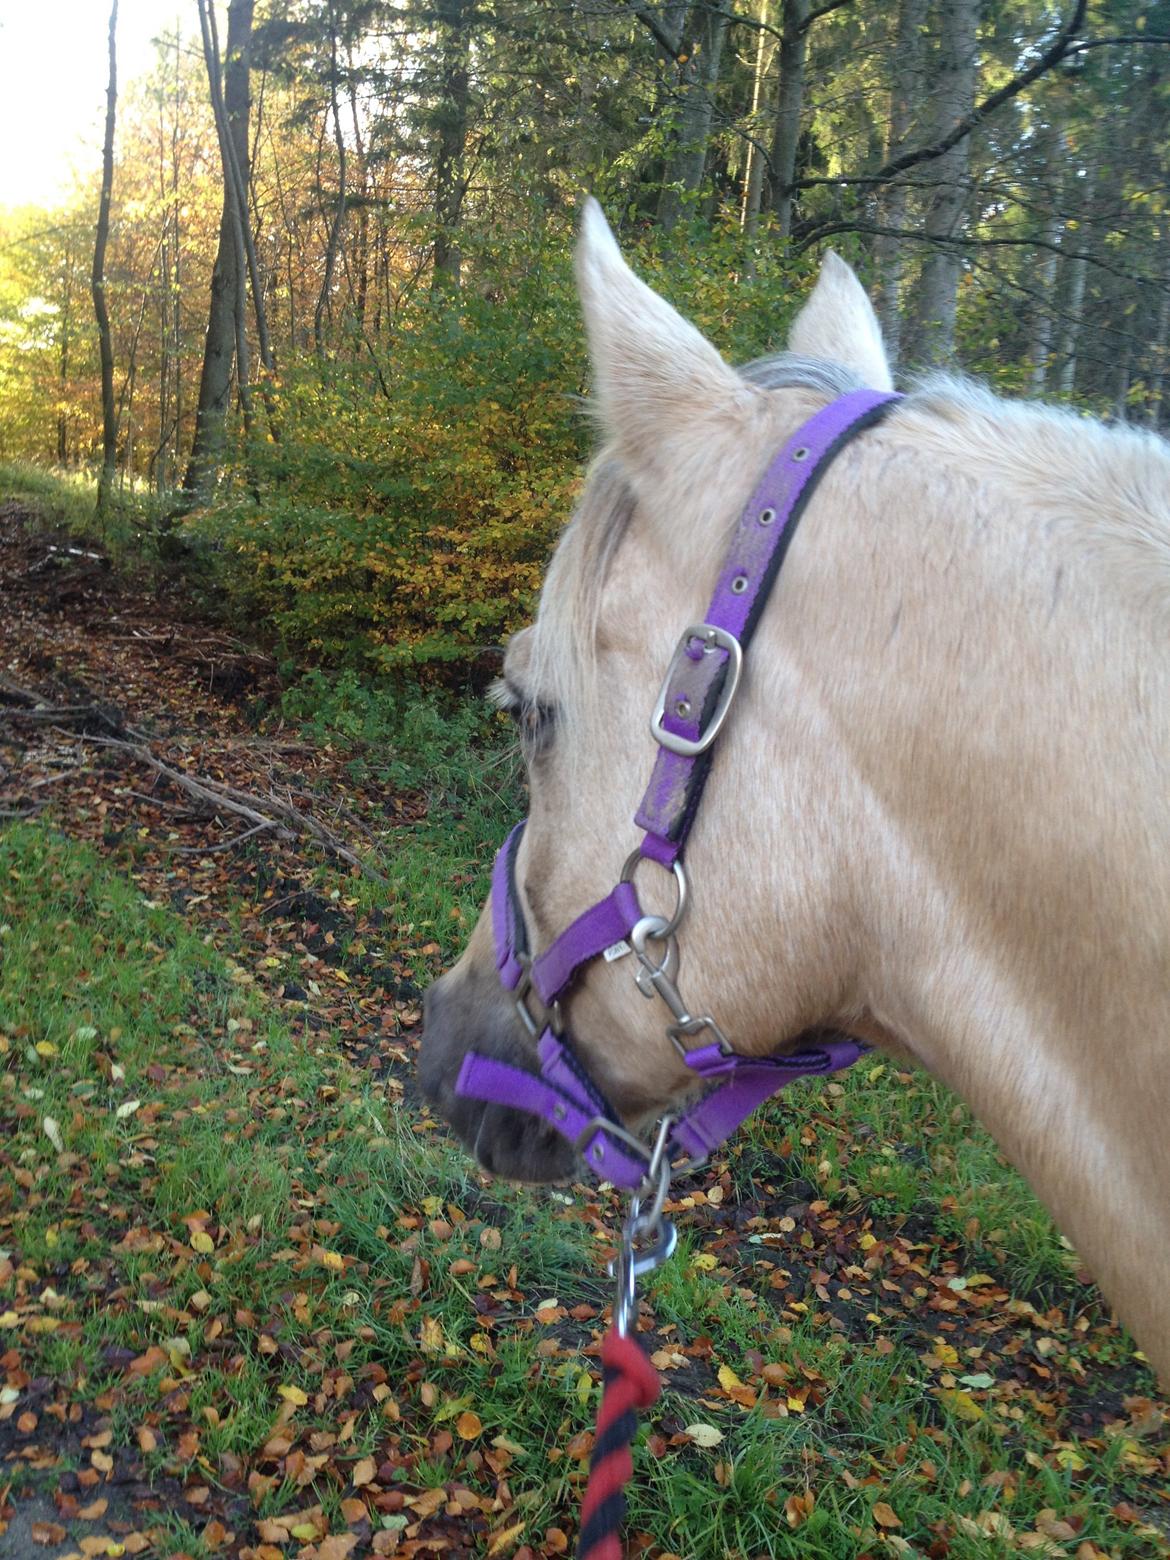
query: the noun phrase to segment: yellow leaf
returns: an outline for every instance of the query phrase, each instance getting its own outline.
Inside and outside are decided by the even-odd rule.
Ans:
[[[302,1540],[311,1541],[317,1537],[317,1529],[314,1523],[308,1522],[301,1522],[290,1528],[290,1535]]]
[[[802,1413],[805,1405],[803,1399],[791,1396],[786,1399],[787,1408],[792,1412],[797,1413]]]
[[[883,1527],[896,1528],[901,1526],[901,1521],[888,1503],[879,1501],[872,1507],[872,1514],[876,1522]]]
[[[355,1487],[361,1487],[369,1484],[373,1481],[376,1471],[376,1464],[373,1457],[364,1457],[355,1464],[352,1471],[352,1481]]]
[[[523,1532],[526,1522],[522,1521],[499,1532],[491,1541],[487,1550],[487,1557],[498,1555],[513,1547]]]
[[[344,1258],[340,1253],[325,1250],[320,1253],[321,1264],[328,1269],[341,1272],[344,1268]]]
[[[974,1423],[986,1417],[985,1411],[967,1392],[959,1390],[945,1390],[938,1394],[940,1399],[955,1416],[967,1422]]]
[[[460,1414],[455,1426],[457,1434],[464,1440],[472,1440],[478,1437],[482,1432],[483,1427],[480,1418],[474,1411],[467,1410]]]
[[[717,1260],[715,1256],[709,1253],[698,1253],[691,1260],[691,1267],[704,1271],[713,1271],[717,1265]]]
[[[720,1365],[717,1374],[720,1385],[726,1390],[743,1386],[742,1382],[735,1372],[725,1365]]]
[[[871,1233],[867,1231],[862,1233],[858,1239],[858,1244],[862,1250],[870,1250],[876,1243],[876,1237]]]
[[[214,1241],[204,1230],[197,1230],[190,1237],[190,1245],[197,1253],[208,1254],[214,1252]]]
[[[582,1372],[578,1377],[576,1385],[576,1393],[579,1403],[583,1406],[587,1405],[592,1391],[593,1383],[592,1378],[588,1372]]]
[[[41,1041],[36,1043],[35,1048],[36,1053],[43,1058],[51,1058],[58,1054],[57,1048],[53,1043],[46,1041]]]
[[[685,1427],[684,1433],[690,1437],[696,1445],[706,1448],[710,1448],[719,1444],[723,1438],[723,1432],[714,1426],[703,1422],[698,1422]]]
[[[279,1395],[289,1402],[297,1406],[305,1406],[308,1402],[308,1395],[299,1387],[281,1384],[277,1388]]]
[[[432,1316],[423,1317],[420,1333],[420,1342],[424,1352],[434,1353],[443,1351],[445,1341],[441,1325],[437,1319]]]

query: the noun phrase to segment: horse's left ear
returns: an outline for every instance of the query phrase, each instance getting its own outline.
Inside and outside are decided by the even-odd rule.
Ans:
[[[607,436],[617,444],[629,477],[639,487],[644,483],[659,492],[663,483],[680,481],[687,462],[702,454],[705,439],[734,411],[758,399],[759,393],[730,368],[700,332],[634,274],[625,261],[597,201],[586,202],[577,252],[576,271],[589,344],[599,416]]]
[[[850,266],[832,250],[826,254],[814,291],[795,319],[789,335],[789,349],[801,355],[844,365],[858,373],[866,387],[882,391],[892,391],[893,384],[879,324],[869,299]]]

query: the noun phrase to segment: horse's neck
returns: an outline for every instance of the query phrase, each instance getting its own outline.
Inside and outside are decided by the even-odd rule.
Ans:
[[[1170,830],[1164,767],[1170,748],[1170,689],[1151,610],[1106,544],[1097,551],[1006,483],[984,483],[908,456],[858,499],[872,528],[874,576],[867,610],[854,613],[853,668],[825,665],[863,791],[885,819],[887,844],[874,864],[888,908],[874,934],[874,1008],[880,1019],[970,1103],[1052,1212],[1161,1370],[1170,1374]],[[821,653],[840,657],[839,597],[836,631],[827,612]]]
[[[962,923],[941,920],[934,954],[896,1017],[895,1026],[927,1066],[966,1100],[1046,1206],[1160,1371],[1170,1380],[1170,1052],[1170,1015],[1164,989],[1145,1012],[1129,991],[1111,988],[1109,971],[1094,974],[1091,953],[1080,949],[1068,968],[1028,982],[1017,979],[1017,963],[1005,950],[965,940]]]

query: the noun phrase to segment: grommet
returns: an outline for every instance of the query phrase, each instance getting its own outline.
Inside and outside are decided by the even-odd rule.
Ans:
[[[733,578],[730,587],[733,593],[738,594],[742,594],[747,590],[749,582],[747,576],[741,574]]]
[[[566,1107],[562,1104],[558,1103],[553,1106],[553,1117],[558,1121],[564,1121],[567,1115]]]
[[[685,698],[680,698],[675,705],[675,714],[683,719],[691,714],[691,705],[689,700]]]
[[[761,511],[758,517],[758,524],[765,526],[770,525],[776,519],[776,512],[774,508],[768,507]]]
[[[804,446],[796,448],[792,453],[791,459],[795,462],[802,462],[809,456],[810,452],[809,448]]]
[[[603,1160],[605,1151],[603,1143],[596,1143],[591,1150],[591,1156],[594,1161],[599,1163]]]

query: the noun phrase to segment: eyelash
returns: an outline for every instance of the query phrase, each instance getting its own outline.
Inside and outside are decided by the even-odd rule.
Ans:
[[[533,754],[538,753],[548,744],[555,725],[555,712],[548,706],[527,699],[512,685],[504,679],[500,679],[491,685],[488,694],[490,701],[511,718],[519,733],[522,742]]]

